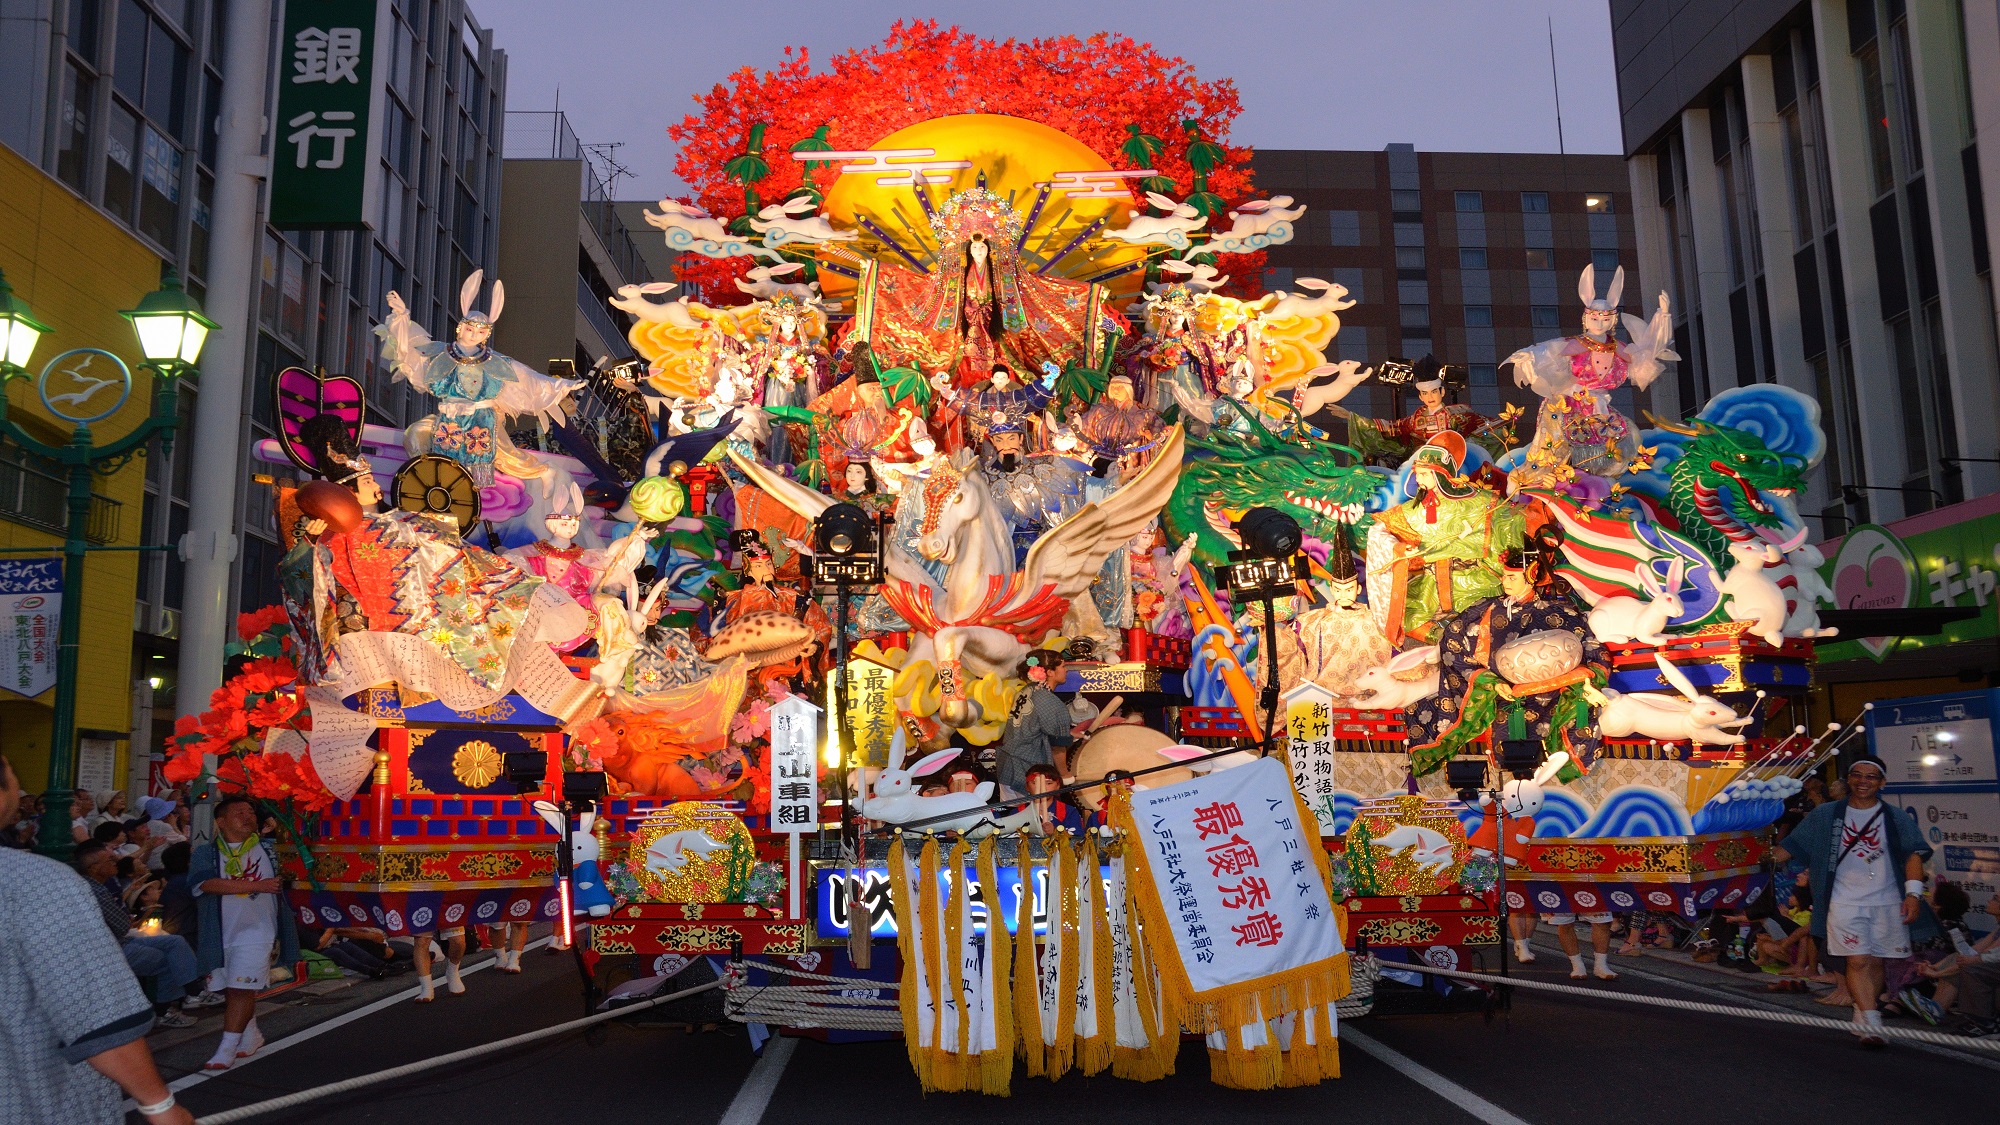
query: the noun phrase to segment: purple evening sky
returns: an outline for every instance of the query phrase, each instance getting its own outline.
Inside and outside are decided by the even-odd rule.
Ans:
[[[693,99],[739,66],[774,67],[786,45],[806,46],[816,62],[882,39],[897,18],[933,18],[994,39],[1120,31],[1190,62],[1202,79],[1234,78],[1244,104],[1231,139],[1262,148],[1368,149],[1405,141],[1429,151],[1557,151],[1546,17],[1554,16],[1565,136],[1570,152],[1618,152],[1620,144],[1608,11],[1605,0],[1319,0],[1220,3],[1027,0],[1023,3],[855,0],[834,3],[587,1],[472,0],[473,10],[511,57],[507,106],[514,110],[547,110],[559,101],[584,143],[625,142],[616,155],[635,175],[618,186],[619,197],[653,199],[685,190],[671,172],[675,153],[664,128],[693,110]]]

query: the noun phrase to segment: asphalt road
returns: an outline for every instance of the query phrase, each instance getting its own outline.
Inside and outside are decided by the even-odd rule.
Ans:
[[[1602,1125],[1606,1121],[1694,1121],[1726,1116],[1769,1125],[1991,1120],[2000,1052],[1981,1063],[1907,1046],[1865,1052],[1847,1035],[1586,999],[1520,993],[1510,1014],[1372,1017],[1343,1024],[1343,1078],[1316,1088],[1249,1093],[1214,1087],[1200,1045],[1185,1044],[1176,1076],[1151,1084],[1072,1076],[1053,1083],[1016,1074],[1012,1099],[1002,1103],[976,1095],[922,1095],[898,1042],[829,1045],[809,1040],[788,1041],[760,1065],[740,1028],[702,1034],[615,1021],[594,1035],[580,1032],[261,1118],[292,1123],[549,1121],[557,1118],[723,1125],[806,1122],[828,1125],[919,1125],[1027,1113],[1048,1121],[1088,1116],[1094,1125],[1209,1121],[1354,1121],[1487,1122],[1491,1125]],[[520,977],[482,971],[468,980],[469,993],[424,1006],[398,1002],[180,1092],[181,1099],[201,1115],[556,1024],[580,1014],[569,958],[529,953]],[[1637,970],[1610,988],[1685,999],[1756,1004],[1724,978],[1696,974],[1694,988],[1675,984],[1658,961],[1619,962]],[[1533,979],[1561,980],[1560,956],[1547,955],[1526,973]]]

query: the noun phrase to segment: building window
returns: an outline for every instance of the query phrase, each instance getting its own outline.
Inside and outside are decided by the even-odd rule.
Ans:
[[[1536,328],[1556,328],[1560,326],[1559,310],[1557,306],[1547,305],[1531,306],[1530,313],[1531,325]]]
[[[1428,305],[1422,304],[1402,304],[1400,308],[1400,323],[1405,328],[1421,328],[1428,329],[1430,325],[1430,313]]]
[[[135,117],[115,100],[110,108],[105,158],[105,177],[103,191],[103,207],[124,221],[130,223],[137,189],[138,153],[138,123]]]
[[[1546,214],[1549,210],[1549,201],[1547,192],[1533,191],[1535,192],[1522,192],[1520,197],[1521,209],[1524,213],[1533,213]]]
[[[1358,246],[1361,242],[1360,214],[1356,211],[1333,210],[1324,212],[1328,230],[1328,244],[1336,246]]]
[[[137,230],[171,253],[176,244],[179,210],[182,155],[178,148],[157,130],[148,125],[143,130],[142,183]]]
[[[1468,369],[1470,385],[1486,387],[1495,386],[1497,379],[1497,365],[1489,363],[1477,363],[1469,365]]]
[[[1525,268],[1532,270],[1554,269],[1553,250],[1545,248],[1530,248],[1525,251]]]
[[[1397,269],[1402,270],[1423,270],[1425,266],[1425,260],[1424,249],[1420,246],[1414,247],[1399,247],[1396,252]]]
[[[1455,210],[1459,212],[1483,212],[1483,193],[1479,191],[1458,191],[1454,193]]]
[[[1365,279],[1368,271],[1358,267],[1336,267],[1331,272],[1331,280],[1345,288],[1349,297],[1359,303],[1367,301]]]
[[[1857,55],[1866,129],[1868,133],[1874,192],[1878,198],[1894,187],[1894,176],[1889,133],[1890,124],[1883,83],[1883,76],[1878,52],[1872,46]]]
[[[1470,328],[1490,328],[1493,324],[1492,308],[1488,305],[1466,305],[1464,309],[1464,324]]]
[[[1403,189],[1391,191],[1391,210],[1401,212],[1418,212],[1422,210],[1422,193],[1417,190]]]
[[[1468,270],[1483,270],[1488,268],[1487,248],[1479,247],[1464,247],[1459,250],[1460,268]]]
[[[1423,224],[1419,222],[1395,222],[1395,244],[1399,247],[1422,247],[1425,241]]]
[[[1613,250],[1592,251],[1592,263],[1597,274],[1608,280],[1609,275],[1618,268],[1619,264],[1617,251]]]
[[[1585,202],[1585,212],[1596,214],[1611,214],[1614,210],[1613,198],[1610,194],[1598,193],[1586,195]]]
[[[88,195],[87,162],[89,140],[89,113],[96,82],[73,62],[65,67],[56,166],[57,177],[80,193]]]

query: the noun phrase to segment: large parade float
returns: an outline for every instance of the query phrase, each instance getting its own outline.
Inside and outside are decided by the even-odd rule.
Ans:
[[[253,793],[283,810],[299,920],[416,933],[467,923],[548,920],[573,937],[597,984],[673,975],[704,954],[738,959],[735,1016],[794,1029],[902,1032],[925,1088],[1006,1091],[1018,1054],[1032,1075],[1169,1073],[1183,1033],[1207,1035],[1216,1081],[1254,1088],[1337,1076],[1337,1015],[1359,1010],[1360,961],[1501,970],[1504,915],[1651,911],[1695,917],[1756,890],[1765,829],[1825,750],[1786,710],[1808,687],[1824,582],[1792,500],[1824,449],[1816,403],[1776,385],[1730,389],[1684,420],[1621,413],[1675,362],[1664,295],[1627,315],[1622,276],[1581,271],[1572,333],[1516,353],[1502,369],[1537,405],[1489,419],[1451,401],[1457,373],[1432,359],[1328,363],[1347,292],[1311,277],[1262,293],[1262,251],[1291,239],[1305,208],[1258,194],[1228,131],[1234,92],[1123,38],[997,44],[919,24],[818,74],[800,56],[773,74],[742,73],[672,131],[692,194],[646,216],[680,258],[679,281],[619,293],[638,358],[581,376],[536,370],[491,349],[503,284],[467,278],[450,340],[433,340],[393,298],[379,336],[393,375],[436,398],[436,413],[401,432],[369,424],[359,381],[293,369],[277,376],[283,435],[265,446],[287,536],[282,607],[244,618],[240,655],[210,714],[183,721],[169,769]],[[1371,378],[1418,398],[1404,416],[1366,418],[1341,402]]]

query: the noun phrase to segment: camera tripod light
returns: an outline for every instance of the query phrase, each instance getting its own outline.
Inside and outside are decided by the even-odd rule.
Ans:
[[[881,538],[879,521],[854,503],[837,503],[828,507],[814,520],[812,532],[813,546],[812,575],[815,585],[840,585],[871,586],[882,581]]]
[[[1484,785],[1487,773],[1487,763],[1481,759],[1463,758],[1446,761],[1446,780],[1449,787],[1455,790],[1460,801],[1470,805],[1476,801],[1479,789]]]

